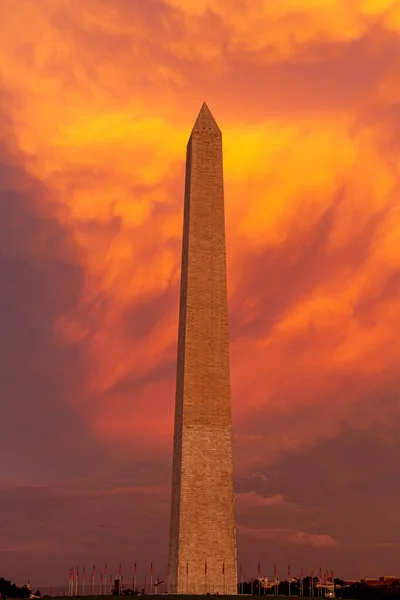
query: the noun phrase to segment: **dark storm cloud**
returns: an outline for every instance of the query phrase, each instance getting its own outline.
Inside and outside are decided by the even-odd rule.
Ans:
[[[34,579],[35,585],[58,585],[66,579],[68,569],[71,564],[96,564],[99,573],[107,561],[110,573],[117,574],[118,563],[122,562],[125,581],[129,581],[132,576],[132,566],[135,559],[138,563],[138,575],[142,581],[148,570],[150,563],[154,558],[142,543],[156,530],[161,542],[158,546],[156,559],[163,555],[163,562],[155,562],[155,570],[161,575],[165,570],[167,528],[169,505],[169,488],[158,484],[152,477],[148,477],[145,485],[140,485],[140,476],[133,484],[115,482],[109,487],[102,482],[81,480],[47,486],[1,486],[0,492],[4,501],[0,518],[0,531],[1,535],[0,552],[2,566],[10,577],[18,577],[19,567],[15,559],[26,562],[24,571],[28,578]]]
[[[309,565],[325,561],[339,569],[346,576],[364,576],[368,570],[380,568],[385,571],[395,571],[397,562],[395,550],[380,560],[374,553],[374,549],[381,545],[386,548],[391,544],[395,546],[400,535],[400,522],[395,508],[400,494],[400,483],[396,474],[400,456],[400,440],[399,433],[390,443],[371,434],[349,428],[336,438],[327,439],[321,436],[312,447],[299,451],[288,451],[267,469],[254,469],[253,474],[237,480],[237,491],[243,503],[239,502],[238,519],[241,542],[244,553],[254,554],[254,547],[261,546],[263,535],[261,531],[258,544],[251,532],[265,529],[264,539],[275,532],[273,557],[290,557],[296,564],[304,561],[304,552],[295,549],[300,537],[293,536],[293,532],[302,532],[311,537],[301,541],[321,543],[321,547],[316,546],[317,551],[308,550],[306,560]],[[323,540],[317,538],[322,534],[337,541],[337,548],[328,544],[323,551]],[[255,494],[258,499],[246,508],[246,494]],[[271,498],[282,498],[282,502],[272,502]],[[364,571],[360,570],[361,563]]]
[[[78,455],[87,460],[94,459],[96,448],[86,427],[72,407],[72,402],[84,380],[82,347],[78,344],[58,345],[53,332],[54,319],[75,308],[83,283],[83,275],[70,233],[52,218],[46,187],[27,173],[2,147],[0,166],[0,287],[0,393],[2,400],[2,423],[6,424],[0,437],[0,451],[6,459],[2,464],[2,476],[11,478],[23,473],[27,478],[64,476],[83,467],[82,461],[77,462]]]

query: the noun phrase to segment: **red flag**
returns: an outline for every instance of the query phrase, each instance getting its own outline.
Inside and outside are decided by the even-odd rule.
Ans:
[[[134,574],[136,577],[137,569],[137,565],[135,561],[134,566]]]
[[[188,574],[188,560],[186,563],[186,574]]]
[[[76,580],[78,583],[79,579],[79,567],[77,567],[76,572]]]
[[[225,572],[225,564],[223,560],[222,567],[222,573],[224,576]]]
[[[150,570],[150,574],[153,575],[153,564],[151,561]]]

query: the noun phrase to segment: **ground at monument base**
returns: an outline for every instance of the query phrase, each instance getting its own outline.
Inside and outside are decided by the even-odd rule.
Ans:
[[[222,594],[209,594],[206,596],[203,594],[194,596],[194,594],[145,594],[145,598],[153,598],[157,600],[167,597],[176,600],[193,600],[193,597],[205,600],[208,598],[217,596],[226,600],[237,600],[237,598],[244,598],[251,597],[253,594],[238,594],[235,596],[225,596]],[[52,600],[59,600],[67,598],[70,600],[104,600],[104,598],[113,598],[116,596],[109,595],[105,596],[52,596]],[[301,600],[318,600],[317,595],[312,598],[309,596],[296,596],[293,594],[290,596],[284,596],[283,594],[279,594],[278,598],[301,598]],[[264,598],[276,598],[275,594],[260,594]],[[121,598],[137,598],[137,596],[118,596]],[[258,594],[254,594],[254,598],[259,598]]]
[[[145,594],[143,597],[155,599],[160,600],[166,597],[170,598],[174,600],[187,600],[195,598],[204,600],[209,598],[218,596],[223,598],[226,600],[237,600],[238,595],[225,595],[227,596],[221,594],[217,595],[190,595],[182,594],[178,595],[168,594]],[[116,598],[117,596],[109,595],[105,596],[79,596],[75,597],[67,596],[62,596],[52,597],[52,600],[59,600],[68,598],[68,600],[103,600],[106,598]],[[139,596],[127,596],[118,596],[120,598],[136,598]],[[239,596],[246,597],[250,595],[244,594]]]

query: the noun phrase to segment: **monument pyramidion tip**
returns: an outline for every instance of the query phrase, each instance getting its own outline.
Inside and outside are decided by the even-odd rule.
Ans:
[[[203,103],[192,130],[192,134],[195,133],[206,133],[217,134],[221,135],[221,132],[206,102]]]

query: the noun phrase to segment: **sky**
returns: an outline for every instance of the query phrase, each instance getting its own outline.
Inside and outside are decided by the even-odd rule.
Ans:
[[[205,99],[223,132],[238,555],[246,579],[256,575],[259,560],[264,577],[272,577],[274,562],[282,579],[290,561],[293,573],[323,566],[346,578],[399,574],[400,346],[400,251],[400,1],[394,0],[139,0],[15,0],[0,3],[0,388],[2,413],[0,443],[0,576],[35,585],[64,585],[70,566],[108,563],[110,573],[121,562],[127,580],[136,560],[140,579],[149,573],[150,560],[162,577],[167,560],[185,149],[196,115]]]

